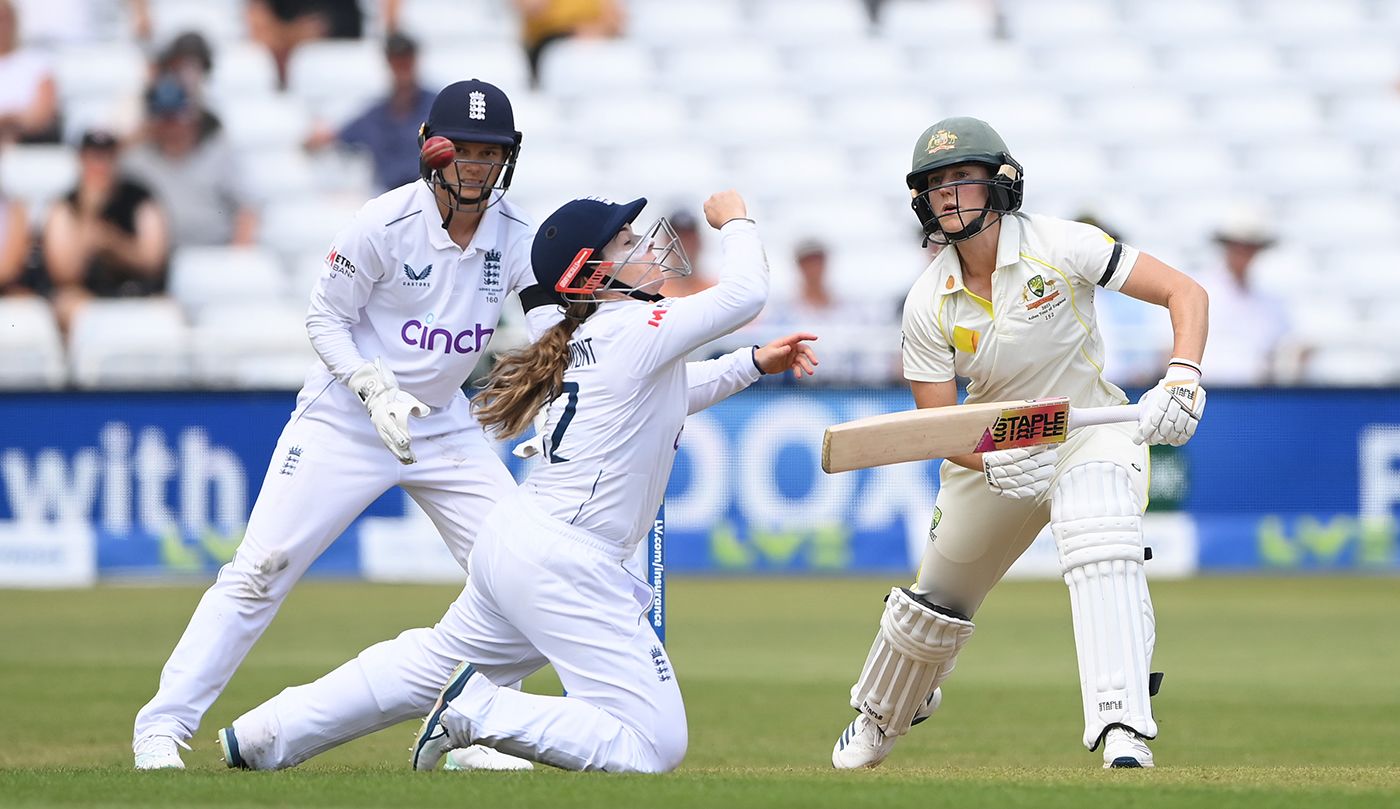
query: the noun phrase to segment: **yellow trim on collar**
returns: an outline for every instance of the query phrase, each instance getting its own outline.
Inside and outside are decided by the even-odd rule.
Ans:
[[[992,302],[972,292],[964,286],[963,291],[984,309],[989,317],[993,317],[993,306]]]

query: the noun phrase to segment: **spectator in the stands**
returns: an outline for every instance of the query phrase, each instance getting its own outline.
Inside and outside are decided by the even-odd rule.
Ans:
[[[1220,249],[1222,262],[1201,273],[1197,279],[1208,292],[1210,301],[1209,324],[1211,339],[1202,363],[1209,380],[1217,385],[1260,385],[1275,381],[1274,359],[1280,340],[1289,332],[1288,309],[1285,303],[1266,292],[1268,282],[1255,277],[1256,262],[1260,255],[1276,244],[1277,236],[1267,217],[1255,206],[1240,204],[1229,210],[1213,236]]]
[[[17,11],[9,0],[0,0],[0,144],[15,142],[55,142],[59,136],[57,95],[53,78],[46,60],[32,49],[20,49],[19,44],[19,20]]]
[[[541,56],[552,43],[569,38],[615,38],[623,33],[625,16],[619,0],[513,0],[521,17],[522,44],[528,60],[533,86],[539,85]]]
[[[362,36],[364,21],[363,13],[357,0],[249,0],[247,8],[247,23],[250,37],[268,48],[276,65],[280,87],[286,88],[288,66],[292,52],[302,43],[323,39],[358,39]]]
[[[389,94],[366,109],[337,132],[319,128],[307,142],[313,150],[337,142],[367,151],[372,156],[376,183],[381,192],[416,180],[419,174],[417,137],[420,124],[426,120],[435,94],[420,85],[417,73],[417,43],[403,33],[393,33],[386,39],[385,54],[392,80]]]
[[[175,247],[252,243],[256,228],[256,214],[239,175],[236,160],[221,134],[207,130],[201,109],[178,79],[168,74],[159,78],[147,92],[147,140],[129,153],[124,167],[133,177],[147,184],[169,214],[172,240]]]
[[[153,83],[163,77],[169,76],[179,81],[191,101],[199,110],[201,135],[208,136],[221,130],[221,120],[209,109],[205,95],[205,89],[213,68],[213,52],[207,40],[199,32],[187,31],[176,36],[157,56],[154,65]]]
[[[84,134],[79,149],[79,180],[76,188],[52,206],[43,233],[43,258],[59,323],[66,331],[77,311],[92,297],[135,297],[159,294],[164,290],[169,249],[168,228],[163,210],[145,187],[125,177],[118,168],[118,142],[108,132],[93,130]]]
[[[801,239],[794,245],[790,267],[796,272],[797,284],[791,292],[774,294],[764,312],[753,322],[755,338],[786,329],[817,330],[821,332],[823,385],[888,384],[899,379],[898,355],[888,350],[892,335],[876,331],[898,322],[893,315],[893,301],[839,294],[830,287],[830,257],[826,242],[811,236]],[[785,270],[778,265],[775,275]]]
[[[26,262],[31,250],[31,238],[27,217],[27,209],[22,201],[7,197],[0,191],[0,295],[33,293],[32,284],[25,276]]]

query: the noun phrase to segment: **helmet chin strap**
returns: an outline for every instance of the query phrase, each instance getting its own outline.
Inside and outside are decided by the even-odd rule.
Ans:
[[[656,302],[662,300],[665,296],[655,293],[647,293],[637,288],[631,288],[626,290],[616,289],[609,290],[643,302]],[[615,280],[615,276],[608,275],[604,283],[610,283]],[[600,283],[600,287],[604,290],[608,289]]]
[[[468,200],[454,190],[442,175],[440,171],[435,170],[433,175],[436,179],[434,183],[436,187],[442,188],[457,205],[452,204],[451,200],[447,205],[447,213],[443,220],[442,229],[448,230],[458,206],[478,206],[478,212],[484,212],[491,204],[482,205],[483,199],[488,199],[492,188],[484,188],[482,194],[478,196],[476,200]]]
[[[949,244],[965,240],[974,236],[982,230],[984,222],[989,211],[984,210],[973,220],[963,228],[955,233],[943,232]]]

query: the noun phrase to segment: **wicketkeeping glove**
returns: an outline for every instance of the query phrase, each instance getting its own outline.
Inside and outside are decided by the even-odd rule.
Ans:
[[[411,438],[408,427],[408,416],[425,417],[431,412],[429,407],[410,394],[401,390],[392,372],[383,366],[382,359],[377,358],[374,362],[363,365],[350,377],[349,386],[365,405],[380,438],[402,464],[413,464],[416,459],[411,447]]]
[[[996,494],[1012,499],[1037,498],[1048,490],[1058,459],[1058,447],[1054,445],[1037,445],[1028,447],[986,452],[982,454],[985,475],[988,485]]]
[[[1139,401],[1140,409],[1139,423],[1134,438],[1135,443],[1183,445],[1192,437],[1202,416],[1206,401],[1206,392],[1199,382],[1201,374],[1199,366],[1188,360],[1173,358],[1163,379],[1153,388],[1145,393]]]

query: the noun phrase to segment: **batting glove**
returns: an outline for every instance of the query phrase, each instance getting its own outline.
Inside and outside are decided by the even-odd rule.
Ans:
[[[996,494],[1012,499],[1038,498],[1048,490],[1058,461],[1058,445],[1038,445],[1029,447],[987,452],[982,454],[985,475],[988,485]]]
[[[382,359],[377,358],[374,362],[363,365],[350,377],[349,386],[364,403],[381,440],[402,464],[413,464],[416,459],[411,447],[411,438],[408,427],[408,416],[425,417],[431,412],[429,407],[410,394],[400,389],[393,373],[383,366]]]
[[[1140,409],[1139,423],[1134,438],[1135,443],[1183,445],[1192,437],[1202,416],[1206,401],[1206,392],[1200,384],[1201,370],[1195,363],[1183,359],[1173,358],[1163,379],[1153,388],[1145,393],[1139,401]]]

